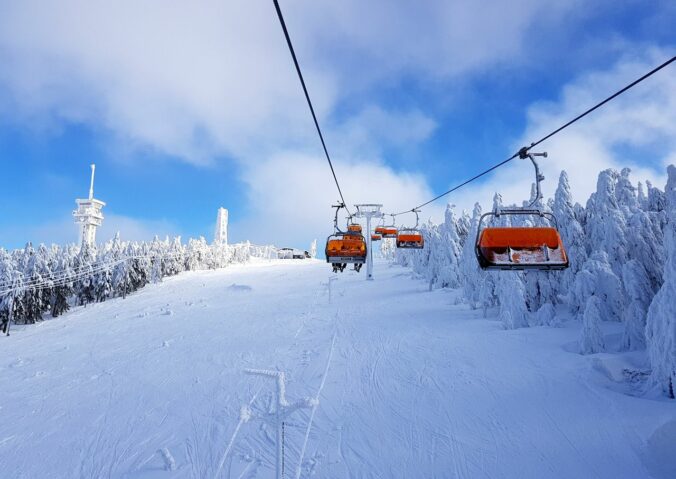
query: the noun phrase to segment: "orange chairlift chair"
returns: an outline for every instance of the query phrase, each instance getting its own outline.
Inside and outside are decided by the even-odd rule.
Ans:
[[[356,233],[361,234],[362,232],[362,227],[360,224],[356,223],[349,223],[347,226],[347,231],[351,233]]]
[[[569,264],[567,254],[558,231],[558,227],[555,216],[538,208],[530,208],[536,201],[542,198],[540,183],[544,178],[534,157],[539,156],[547,157],[547,153],[529,153],[525,148],[520,151],[520,159],[529,158],[535,167],[536,175],[536,198],[528,207],[522,208],[501,209],[482,215],[479,221],[475,251],[480,267],[487,270],[561,270],[567,268]],[[484,218],[491,216],[497,218],[503,215],[512,216],[520,215],[527,216],[535,216],[547,220],[551,226],[501,227],[481,227]]]
[[[398,232],[395,223],[394,215],[390,215],[392,216],[392,225],[385,226],[384,224],[379,226],[375,229],[375,234],[379,235],[383,238],[397,238],[397,234]]]
[[[371,234],[371,240],[374,241],[378,241],[382,240],[382,236],[379,234]]]
[[[396,239],[396,247],[402,249],[420,249],[424,248],[424,239],[422,234],[418,227],[419,222],[418,209],[411,210],[416,214],[416,225],[412,228],[403,228],[399,229]]]
[[[361,232],[354,231],[350,231],[348,226],[348,231],[344,232],[337,227],[338,211],[346,206],[342,203],[333,206],[336,210],[334,221],[334,226],[335,232],[327,238],[325,252],[327,263],[331,264],[334,272],[342,272],[346,268],[347,264],[354,264],[355,271],[359,272],[366,260],[367,248],[365,239]]]

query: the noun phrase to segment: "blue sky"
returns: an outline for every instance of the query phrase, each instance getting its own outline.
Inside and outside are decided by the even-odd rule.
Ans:
[[[96,196],[107,202],[105,225],[98,239],[105,240],[117,230],[127,239],[151,239],[153,234],[211,237],[218,206],[230,209],[231,238],[304,246],[313,238],[327,236],[331,226],[330,202],[337,198],[271,2],[119,2],[114,6],[75,0],[58,2],[0,2],[0,169],[0,247],[21,247],[26,241],[63,243],[77,238],[70,215],[76,197],[86,196],[90,163],[97,163]],[[348,202],[382,202],[391,210],[411,207],[512,153],[516,147],[541,135],[676,52],[676,8],[671,1],[504,1],[345,2],[282,0],[281,4]],[[662,182],[665,164],[676,161],[675,129],[676,67],[671,67],[580,127],[542,147],[550,150],[545,194],[552,194],[559,170],[568,168],[576,200],[585,201],[601,168],[631,166],[637,178]],[[528,194],[532,171],[513,165],[448,200],[466,209],[476,200],[487,206],[495,190],[515,202]],[[439,218],[445,201],[425,210],[423,217]]]

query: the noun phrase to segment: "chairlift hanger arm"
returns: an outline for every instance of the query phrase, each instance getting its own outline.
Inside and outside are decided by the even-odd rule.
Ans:
[[[524,159],[529,158],[533,165],[535,169],[535,173],[536,195],[532,202],[529,205],[529,207],[536,203],[539,200],[543,198],[540,183],[545,179],[544,175],[540,172],[539,165],[535,158],[536,157],[542,157],[547,158],[548,155],[547,152],[538,153],[534,153],[530,152],[528,148],[524,147],[519,150],[519,158]]]
[[[336,209],[334,219],[334,228],[335,232],[339,233],[343,233],[342,232],[338,227],[338,216],[340,209],[345,208],[346,208],[345,204],[341,202],[337,203],[339,204],[333,205],[331,206]]]

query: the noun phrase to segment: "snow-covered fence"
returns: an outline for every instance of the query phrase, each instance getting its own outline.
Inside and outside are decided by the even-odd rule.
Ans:
[[[253,245],[248,242],[226,245],[210,245],[202,238],[196,240],[192,239],[185,246],[177,237],[173,241],[156,239],[151,242],[123,242],[118,237],[96,248],[82,248],[72,245],[47,247],[41,244],[36,250],[29,242],[23,250],[7,251],[0,248],[0,329],[7,333],[11,322],[20,323],[34,323],[42,319],[43,314],[48,311],[54,318],[68,310],[71,306],[104,301],[109,298],[120,296],[124,297],[151,282],[189,270],[214,269],[248,261],[253,257],[268,259],[276,257],[276,247]]]

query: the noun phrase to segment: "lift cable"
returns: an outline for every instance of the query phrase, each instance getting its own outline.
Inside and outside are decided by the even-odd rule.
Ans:
[[[530,149],[540,144],[576,122],[620,95],[654,74],[676,61],[676,55],[665,62],[658,66],[605,99],[555,130],[528,146],[524,146],[510,157],[503,161],[478,174],[445,192],[420,205],[408,210],[390,215],[396,216],[413,212],[451,193],[468,184],[511,161],[516,158],[526,158]]]
[[[280,23],[282,28],[300,81],[310,110],[327,160],[329,164],[333,177],[342,202],[346,206],[346,203],[339,183],[321,130],[306,86],[288,31],[279,5],[278,0],[273,0]],[[345,207],[351,217],[349,209],[345,206]]]

